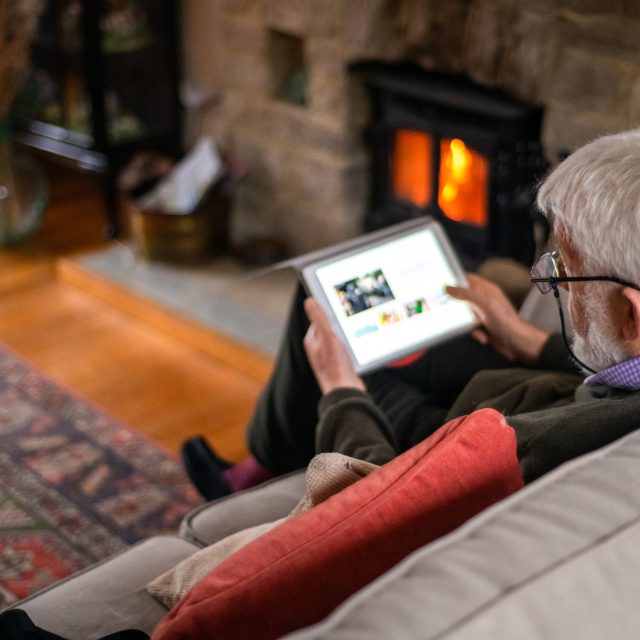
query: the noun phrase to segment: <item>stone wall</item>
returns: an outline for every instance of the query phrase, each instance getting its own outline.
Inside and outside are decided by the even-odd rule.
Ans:
[[[366,94],[346,72],[348,63],[363,59],[395,60],[411,58],[427,68],[467,74],[479,84],[501,88],[530,103],[544,106],[543,144],[550,162],[556,161],[559,152],[573,149],[595,136],[640,125],[640,0],[396,0],[207,0],[215,6],[216,23],[188,45],[211,48],[220,100],[207,114],[204,130],[214,133],[221,143],[250,167],[250,173],[240,189],[234,214],[234,235],[239,238],[262,232],[285,239],[295,253],[310,250],[359,233],[368,200],[368,158],[361,139],[368,116]],[[306,105],[298,106],[277,97],[282,60],[274,52],[274,34],[287,34],[300,44],[307,72]]]

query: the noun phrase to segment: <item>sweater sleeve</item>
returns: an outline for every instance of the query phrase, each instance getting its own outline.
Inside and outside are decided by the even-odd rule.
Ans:
[[[336,452],[380,465],[384,464],[397,455],[391,443],[390,426],[386,417],[374,403],[369,395],[357,389],[349,388],[339,388],[323,396],[318,405],[319,420],[316,432],[316,453]]]
[[[577,373],[578,369],[571,359],[565,345],[561,334],[555,333],[550,335],[541,352],[535,364],[535,368],[553,371],[564,371],[572,373]]]

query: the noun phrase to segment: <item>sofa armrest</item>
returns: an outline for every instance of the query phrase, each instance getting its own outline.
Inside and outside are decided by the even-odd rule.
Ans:
[[[138,543],[111,557],[12,605],[25,611],[36,625],[70,640],[92,640],[123,629],[137,629],[150,634],[161,618],[167,613],[167,609],[146,592],[146,584],[198,550],[197,546],[177,536],[157,536]]]
[[[201,506],[186,515],[180,527],[180,536],[199,545],[207,546],[240,530],[260,524],[273,521],[289,514],[303,496],[306,488],[304,471],[298,471],[271,480],[252,488],[217,500]]]

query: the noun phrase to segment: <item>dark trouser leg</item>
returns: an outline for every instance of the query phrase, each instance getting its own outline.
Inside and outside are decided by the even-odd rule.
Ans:
[[[258,461],[274,474],[280,474],[306,466],[314,453],[315,427],[317,423],[317,407],[321,394],[303,348],[303,339],[309,325],[303,306],[306,294],[300,285],[294,296],[290,312],[288,325],[283,336],[272,375],[258,402],[254,415],[248,426],[247,436],[249,448]]]

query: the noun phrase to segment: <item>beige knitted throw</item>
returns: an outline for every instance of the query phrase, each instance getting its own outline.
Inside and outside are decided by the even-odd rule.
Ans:
[[[169,608],[173,607],[197,582],[234,552],[286,520],[298,516],[369,474],[378,466],[337,453],[324,453],[314,457],[307,468],[306,477],[306,491],[304,496],[288,516],[275,521],[258,525],[235,533],[197,552],[148,584],[147,589],[150,594]]]

